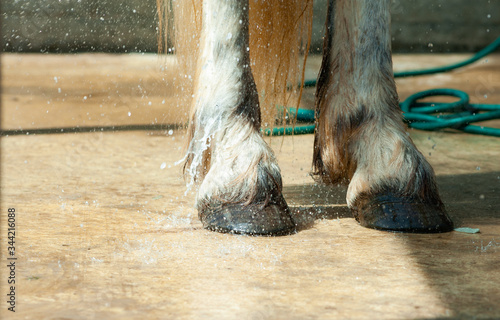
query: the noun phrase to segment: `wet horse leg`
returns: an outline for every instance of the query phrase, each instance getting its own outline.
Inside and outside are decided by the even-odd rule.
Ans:
[[[313,167],[317,179],[329,183],[348,183],[347,203],[362,226],[379,229],[412,232],[442,232],[451,230],[453,225],[446,212],[437,190],[433,169],[415,146],[403,126],[392,68],[389,26],[390,21],[389,0],[330,0],[323,61],[316,96],[317,128],[315,136]]]
[[[202,30],[200,44],[200,55],[197,66],[198,72],[195,85],[194,108],[192,112],[189,131],[190,141],[184,167],[185,172],[198,187],[196,203],[200,218],[205,228],[216,231],[248,234],[269,235],[287,234],[295,230],[295,224],[292,219],[287,205],[281,193],[282,185],[280,172],[273,152],[265,142],[260,132],[260,112],[257,92],[250,66],[248,23],[248,0],[203,0]]]

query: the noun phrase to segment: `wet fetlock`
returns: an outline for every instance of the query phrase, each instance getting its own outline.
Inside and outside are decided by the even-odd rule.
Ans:
[[[447,213],[439,194],[433,169],[420,152],[419,153],[409,139],[403,148],[399,151],[400,155],[391,157],[392,161],[373,158],[372,162],[358,167],[350,182],[347,195],[347,201],[357,221],[363,226],[380,230],[419,233],[435,233],[453,231],[453,223]],[[385,163],[385,165],[377,165],[377,163]]]
[[[201,222],[205,228],[216,232],[256,235],[268,235],[272,236],[289,234],[295,232],[295,225],[286,202],[282,194],[282,182],[280,170],[273,152],[263,139],[259,132],[250,124],[231,125],[215,134],[207,151],[206,161],[201,160],[197,163],[189,163],[190,172],[205,172],[197,176],[203,179],[194,182],[199,182],[196,204]]]
[[[268,162],[253,166],[250,163],[247,167],[246,177],[240,177],[236,174],[227,176],[225,180],[222,176],[220,166],[213,166],[200,187],[197,204],[200,219],[204,228],[218,232],[253,235],[265,235],[274,236],[291,234],[295,232],[295,223],[281,191],[282,187],[281,176],[273,156]],[[240,154],[239,160],[248,159],[245,154]],[[233,163],[226,163],[227,166],[238,166]],[[241,169],[246,166],[240,165]]]

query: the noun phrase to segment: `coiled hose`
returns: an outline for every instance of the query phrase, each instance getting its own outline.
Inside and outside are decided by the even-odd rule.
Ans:
[[[410,127],[422,130],[438,130],[446,128],[451,128],[469,133],[500,137],[500,129],[475,125],[470,123],[495,119],[500,119],[500,104],[469,104],[469,95],[465,92],[460,90],[447,88],[440,88],[423,91],[412,95],[399,104],[403,114],[403,119]],[[418,70],[403,71],[394,73],[394,78],[409,77],[448,72],[468,65],[490,54],[500,47],[500,36],[496,40],[470,58],[458,63],[440,67]],[[272,129],[264,129],[263,134],[273,136],[314,133],[315,124],[285,127],[276,127]],[[298,109],[295,116],[295,109],[291,108],[289,112],[289,117],[296,117],[298,122],[315,123],[315,110]],[[459,98],[458,101],[448,103],[418,102],[422,99],[430,96],[450,96]],[[306,80],[303,87],[316,87],[316,80]]]

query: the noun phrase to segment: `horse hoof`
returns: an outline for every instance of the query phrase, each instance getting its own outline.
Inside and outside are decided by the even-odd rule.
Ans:
[[[356,219],[361,225],[370,228],[388,231],[394,231],[416,233],[435,233],[448,232],[453,230],[453,223],[447,214],[442,203],[436,204],[424,202],[418,199],[399,196],[392,193],[370,195],[363,195],[357,199],[353,208],[353,212]]]
[[[264,201],[246,205],[240,203],[218,204],[209,204],[199,211],[199,217],[204,227],[209,230],[225,233],[241,234],[263,236],[275,236],[288,235],[296,232],[296,224],[291,216],[290,211],[282,195],[271,196],[271,198],[267,203]]]

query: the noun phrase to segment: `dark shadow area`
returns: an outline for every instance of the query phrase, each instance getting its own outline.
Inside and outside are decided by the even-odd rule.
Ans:
[[[500,276],[500,235],[497,231],[500,224],[500,171],[494,172],[445,176],[438,176],[438,183],[443,201],[456,227],[480,228],[479,234],[470,234],[455,231],[441,234],[416,234],[394,233],[407,247],[409,252],[425,276],[425,280],[434,291],[444,305],[451,311],[448,319],[500,319],[500,292],[498,288]],[[298,227],[298,231],[312,228],[317,219],[332,219],[353,218],[345,203],[346,187],[340,186],[310,185],[284,187],[283,191]]]
[[[438,176],[437,180],[442,198],[445,205],[456,226],[460,226],[465,223],[489,224],[493,218],[498,221],[500,217],[500,171],[482,173],[478,171],[476,174],[470,174],[443,176]]]
[[[319,184],[309,184],[298,186],[284,186],[283,193],[292,213],[294,219],[297,224],[297,230],[300,231],[312,228],[316,220],[321,219],[332,219],[351,218],[352,215],[346,203],[346,194],[347,188],[344,186],[330,186]]]
[[[443,200],[451,217],[455,223],[455,227],[466,227],[479,228],[481,233],[475,234],[455,232],[433,235],[397,234],[405,243],[421,269],[425,273],[428,283],[438,294],[443,303],[452,311],[451,318],[456,319],[500,319],[500,290],[498,289],[500,276],[500,235],[498,229],[500,222],[500,170],[496,172],[456,175],[438,177],[438,182]]]

